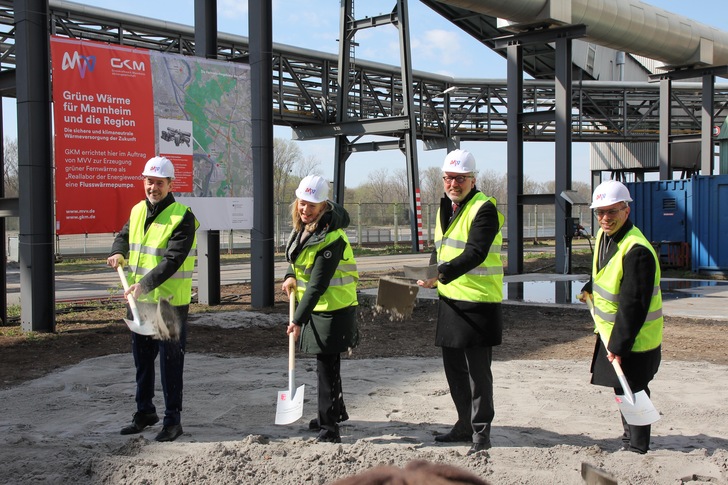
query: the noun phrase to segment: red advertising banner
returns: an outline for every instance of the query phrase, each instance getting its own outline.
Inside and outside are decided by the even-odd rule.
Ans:
[[[51,37],[53,85],[55,147],[56,234],[77,234],[119,231],[128,218],[131,207],[144,197],[141,175],[145,162],[155,154],[155,124],[151,65],[148,51],[93,42]]]

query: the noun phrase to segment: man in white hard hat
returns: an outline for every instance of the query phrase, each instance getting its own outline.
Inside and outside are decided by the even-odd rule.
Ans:
[[[155,359],[160,354],[160,371],[165,404],[165,411],[162,428],[154,439],[158,441],[173,441],[183,433],[181,422],[184,356],[193,271],[196,254],[196,229],[200,226],[190,208],[175,201],[172,191],[175,168],[169,159],[157,156],[148,160],[142,173],[146,198],[132,208],[130,218],[115,238],[107,264],[115,269],[120,265],[129,267],[129,288],[125,295],[132,295],[136,301],[143,320],[155,314],[160,300],[168,303],[171,322],[165,322],[167,327],[179,329],[179,334],[172,339],[165,339],[132,333],[132,352],[136,368],[136,409],[131,424],[120,429],[123,435],[139,433],[159,420],[153,400],[155,377]]]
[[[649,384],[660,366],[663,323],[659,260],[652,246],[642,233],[629,219],[631,198],[627,187],[618,181],[610,180],[599,185],[594,191],[591,205],[600,227],[595,246],[591,279],[583,289],[580,299],[593,298],[596,341],[591,368],[593,384],[614,388],[615,394],[624,395],[611,362],[615,360],[620,363],[633,392],[645,391],[649,396]],[[622,438],[622,450],[645,454],[649,449],[651,426],[629,426],[622,416],[624,432]]]
[[[436,219],[435,248],[430,262],[437,265],[438,277],[416,283],[425,288],[437,287],[439,298],[436,345],[441,347],[445,373],[459,419],[448,433],[435,436],[435,441],[444,443],[471,442],[469,455],[491,448],[490,431],[494,414],[492,360],[492,347],[502,344],[502,330],[503,268],[500,255],[502,242],[501,228],[505,217],[496,209],[496,200],[485,195],[476,188],[476,174],[475,159],[470,152],[458,149],[447,154],[442,167],[445,193]]]

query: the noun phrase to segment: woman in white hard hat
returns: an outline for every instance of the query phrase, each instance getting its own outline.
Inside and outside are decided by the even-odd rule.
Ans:
[[[300,348],[304,353],[317,354],[318,395],[318,417],[310,422],[310,429],[319,430],[317,441],[339,443],[341,440],[338,423],[348,419],[344,403],[340,372],[340,354],[358,345],[359,336],[356,318],[358,272],[351,247],[344,230],[349,225],[349,215],[343,207],[328,200],[328,182],[318,175],[309,175],[302,180],[296,191],[296,200],[291,204],[292,230],[286,249],[286,258],[290,264],[281,288],[288,295],[294,291],[298,303],[292,322],[287,329],[287,334],[293,333],[300,342]]]
[[[631,198],[627,187],[618,181],[610,180],[601,184],[595,189],[591,205],[600,227],[597,236],[591,279],[583,289],[580,299],[593,298],[595,310],[594,317],[597,336],[591,368],[592,384],[614,388],[615,395],[624,394],[611,362],[615,360],[620,363],[631,389],[635,393],[643,390],[650,395],[649,384],[660,366],[663,323],[659,260],[652,246],[642,233],[629,219]],[[624,432],[622,438],[622,450],[644,454],[649,450],[651,427],[628,425],[622,416]]]

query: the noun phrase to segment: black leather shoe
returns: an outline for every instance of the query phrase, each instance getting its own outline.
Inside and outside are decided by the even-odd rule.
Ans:
[[[468,433],[463,433],[452,430],[445,434],[438,435],[433,439],[437,442],[444,443],[469,442],[472,440],[472,434]]]
[[[136,434],[141,432],[146,427],[154,425],[160,420],[156,413],[146,413],[136,412],[133,416],[132,423],[129,425],[121,429],[120,434],[123,435]]]
[[[341,443],[341,438],[339,433],[334,431],[330,431],[322,429],[317,437],[315,441],[318,443],[324,442],[327,443]]]
[[[174,424],[176,425],[164,426],[155,438],[156,441],[161,442],[167,442],[176,440],[179,436],[183,434],[183,427],[179,424]]]
[[[309,430],[313,431],[317,431],[321,430],[321,429],[318,418],[313,418],[309,423]],[[350,418],[345,410],[338,419],[337,424],[348,420]]]
[[[491,448],[491,443],[489,442],[483,442],[481,443],[473,443],[471,447],[466,454],[466,456],[469,456],[479,452],[487,450]]]

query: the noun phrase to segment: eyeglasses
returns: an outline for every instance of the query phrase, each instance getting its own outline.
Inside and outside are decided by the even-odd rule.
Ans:
[[[616,215],[621,211],[627,208],[625,207],[624,207],[616,209],[604,210],[595,209],[594,212],[597,218],[601,218],[605,216],[608,216],[612,217]]]
[[[472,176],[461,175],[453,177],[449,176],[443,176],[443,179],[445,183],[450,184],[454,181],[458,183],[458,184],[462,184],[467,179],[472,178]]]

